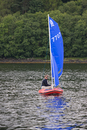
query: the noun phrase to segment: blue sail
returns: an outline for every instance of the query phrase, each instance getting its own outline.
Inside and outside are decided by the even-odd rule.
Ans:
[[[62,74],[63,70],[63,62],[64,56],[63,43],[63,39],[59,28],[58,23],[56,23],[53,19],[49,17],[49,30],[50,36],[49,41],[50,39],[50,48],[51,60],[51,64],[52,78],[54,78],[55,87],[56,86],[58,86],[59,82],[59,78]]]

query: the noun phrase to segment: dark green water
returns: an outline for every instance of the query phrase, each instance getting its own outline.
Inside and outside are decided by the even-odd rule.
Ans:
[[[44,64],[0,64],[0,130],[86,130],[87,128],[87,64],[64,64],[64,70],[61,79],[62,86],[64,91],[62,96],[55,96],[57,97],[51,96],[45,97],[38,94],[38,90],[40,89],[42,80]],[[48,64],[47,63],[45,72],[50,75],[50,65]],[[48,82],[51,83],[50,78],[49,78]]]

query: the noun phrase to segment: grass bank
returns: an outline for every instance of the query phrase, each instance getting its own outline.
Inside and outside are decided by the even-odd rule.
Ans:
[[[36,58],[32,58],[22,59],[17,59],[7,58],[9,59],[2,58],[4,59],[0,59],[0,63],[50,63],[50,60],[46,60],[42,59],[38,58],[40,59]],[[64,58],[64,63],[87,63],[87,58]]]

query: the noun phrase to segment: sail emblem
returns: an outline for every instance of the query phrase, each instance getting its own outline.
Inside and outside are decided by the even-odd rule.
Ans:
[[[51,19],[50,21],[51,27],[55,26],[54,25],[53,21]]]

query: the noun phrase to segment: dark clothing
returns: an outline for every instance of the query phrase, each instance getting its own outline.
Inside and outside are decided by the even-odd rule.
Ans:
[[[42,82],[42,86],[52,86],[47,83],[47,79],[44,79]]]

